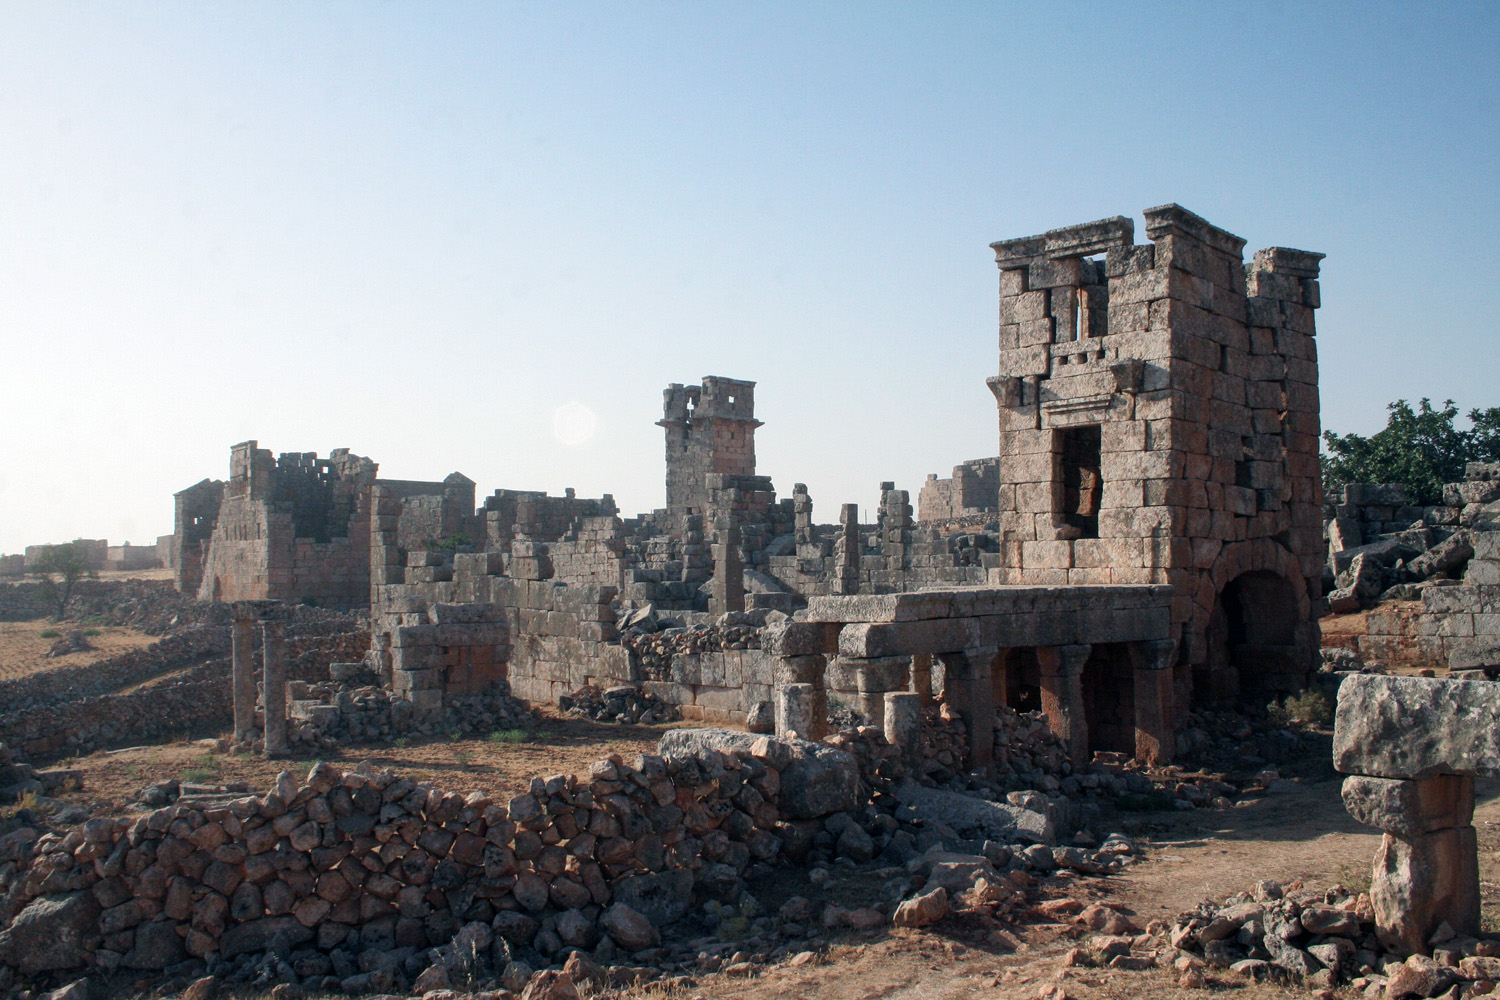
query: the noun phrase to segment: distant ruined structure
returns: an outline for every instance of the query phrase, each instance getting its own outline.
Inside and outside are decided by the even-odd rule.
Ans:
[[[666,507],[623,519],[612,501],[499,489],[475,509],[473,483],[456,474],[437,484],[377,480],[375,463],[348,453],[271,456],[251,442],[234,447],[230,482],[203,482],[177,495],[176,565],[180,585],[204,598],[370,603],[374,638],[369,662],[421,712],[435,712],[477,677],[505,677],[520,697],[553,701],[585,684],[637,684],[692,717],[817,731],[833,697],[879,723],[886,693],[945,699],[969,723],[975,766],[985,766],[994,704],[1039,705],[1078,755],[1101,749],[1166,759],[1179,711],[1194,702],[1266,697],[1303,688],[1316,662],[1323,559],[1315,316],[1320,254],[1273,247],[1242,261],[1243,241],[1174,204],[1146,211],[1147,244],[1135,245],[1132,220],[1120,217],[992,244],[1000,271],[998,373],[986,380],[998,408],[998,456],[959,464],[951,479],[928,478],[916,517],[907,492],[883,482],[874,523],[860,524],[856,504],[842,504],[835,522],[819,524],[805,485],[782,497],[756,467],[754,382],[717,377],[665,389]],[[724,638],[739,626],[757,626],[753,642]]]

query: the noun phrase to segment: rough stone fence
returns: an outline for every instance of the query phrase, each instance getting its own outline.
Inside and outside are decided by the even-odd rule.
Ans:
[[[73,698],[16,710],[0,715],[0,740],[32,757],[69,755],[178,737],[185,733],[207,733],[227,726],[233,716],[229,658],[221,656],[193,664],[179,677],[135,691]],[[286,639],[289,679],[313,682],[329,679],[329,663],[358,660],[369,646],[368,631],[297,636]],[[222,641],[218,645],[228,647],[228,628],[218,628]],[[153,670],[146,679],[167,671],[166,666]],[[174,664],[193,657],[175,657]]]
[[[30,757],[53,757],[178,737],[186,733],[199,733],[222,722],[229,715],[229,686],[221,679],[155,686],[127,694],[106,695],[0,716],[0,740]]]
[[[332,976],[343,989],[388,993],[400,968],[390,956],[443,944],[478,922],[498,952],[543,964],[566,949],[611,945],[620,955],[645,953],[660,943],[658,928],[682,918],[696,901],[734,898],[751,864],[805,854],[829,818],[870,800],[857,753],[803,741],[717,730],[677,731],[665,735],[656,755],[598,760],[584,781],[564,775],[533,779],[529,791],[501,802],[481,792],[458,794],[366,767],[345,773],[318,763],[301,784],[284,771],[273,790],[256,796],[186,799],[138,818],[94,819],[67,835],[20,830],[0,841],[0,960],[26,975],[69,969],[165,970],[197,957],[212,971],[250,955],[271,951],[295,977]]]
[[[1496,725],[1500,688],[1492,682],[1365,674],[1346,677],[1339,689],[1333,752],[1335,768],[1348,775],[1342,788],[1345,805],[1355,818],[1384,832],[1374,863],[1370,893],[1379,941],[1387,949],[1402,954],[1427,952],[1436,936],[1474,936],[1480,931],[1480,903],[1476,833],[1473,825],[1474,777],[1500,777],[1500,729]],[[1445,923],[1452,934],[1436,935]]]
[[[47,670],[24,677],[0,682],[0,702],[8,713],[101,695],[141,683],[205,657],[227,653],[229,649],[229,633],[225,627],[202,627],[168,636],[147,646],[127,651],[96,662]]]

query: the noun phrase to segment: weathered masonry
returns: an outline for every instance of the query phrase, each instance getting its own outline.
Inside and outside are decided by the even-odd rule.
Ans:
[[[587,683],[643,685],[691,718],[771,724],[782,688],[806,683],[815,717],[832,696],[879,720],[886,694],[933,691],[982,728],[990,704],[1043,708],[1080,754],[1099,749],[1162,757],[1176,718],[1185,705],[1300,691],[1316,663],[1323,558],[1315,327],[1320,254],[1272,247],[1243,262],[1244,241],[1173,204],[1144,212],[1148,244],[1135,245],[1132,220],[1120,217],[992,244],[1000,272],[998,372],[986,382],[998,409],[997,456],[960,463],[951,479],[928,478],[917,518],[908,492],[882,482],[873,523],[860,523],[857,504],[841,503],[835,523],[818,523],[805,485],[782,497],[756,466],[755,382],[711,376],[664,390],[665,507],[623,518],[612,500],[499,489],[475,509],[473,483],[456,473],[440,484],[375,480],[375,463],[346,453],[271,457],[250,443],[236,447],[230,483],[205,482],[179,495],[178,577],[205,598],[371,601],[376,667],[420,713],[441,711],[447,695],[505,678],[521,698],[553,701]],[[949,603],[917,597],[891,607],[923,609],[920,626],[872,613],[864,599],[936,591],[954,595]],[[800,654],[778,647],[787,623],[822,637]],[[879,652],[855,636],[883,636]],[[992,611],[955,611],[978,600]],[[1035,621],[1000,628],[1007,615]]]
[[[1258,696],[1294,688],[1314,665],[1318,643],[1312,604],[1320,595],[1322,569],[1319,410],[1314,320],[1321,254],[1276,247],[1257,252],[1249,265],[1242,263],[1243,240],[1172,204],[1144,212],[1150,245],[1134,246],[1132,221],[1122,217],[993,244],[1000,271],[1000,373],[989,381],[999,409],[1002,567],[990,573],[991,582],[1017,584],[1170,584],[1174,589],[1172,620],[1182,643],[1175,676],[1178,697]]]

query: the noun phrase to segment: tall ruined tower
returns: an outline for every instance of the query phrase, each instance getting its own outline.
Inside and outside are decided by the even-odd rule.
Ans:
[[[1301,688],[1315,662],[1319,636],[1311,605],[1319,597],[1322,565],[1319,412],[1314,313],[1319,304],[1319,253],[1279,248],[1258,251],[1246,266],[1242,240],[1175,204],[1144,212],[1150,245],[1134,245],[1132,220],[1119,217],[992,244],[1000,271],[999,376],[988,380],[999,406],[1002,568],[990,571],[993,584],[1172,584],[1178,700],[1250,697]]]
[[[754,430],[763,423],[754,417],[754,382],[711,376],[702,378],[702,386],[669,385],[664,391],[664,418],[657,423],[666,430],[666,487],[668,512],[673,515],[705,511],[709,501],[708,474],[716,473],[743,476],[755,476]]]

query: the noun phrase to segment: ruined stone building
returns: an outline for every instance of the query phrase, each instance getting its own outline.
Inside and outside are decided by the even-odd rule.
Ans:
[[[228,482],[205,480],[175,495],[173,571],[179,589],[205,600],[233,601],[267,599],[342,607],[364,604],[369,595],[371,489],[376,485],[405,501],[404,539],[414,546],[437,546],[457,536],[467,540],[474,530],[474,483],[456,473],[441,482],[377,481],[377,463],[339,448],[322,460],[314,453],[285,453],[277,458],[253,440],[232,447]]]
[[[884,693],[922,689],[957,706],[982,744],[994,704],[1043,708],[1076,748],[1169,756],[1173,726],[1187,704],[1300,690],[1315,663],[1322,562],[1315,329],[1319,254],[1273,247],[1242,260],[1243,241],[1174,204],[1146,211],[1147,244],[1135,245],[1132,221],[1121,217],[992,244],[1000,271],[998,373],[986,380],[998,409],[997,456],[960,464],[950,480],[927,479],[916,518],[907,492],[884,482],[874,523],[860,524],[854,503],[820,525],[805,485],[784,496],[756,469],[754,383],[715,376],[664,391],[666,506],[625,519],[612,501],[499,489],[476,510],[468,479],[413,485],[376,480],[374,463],[338,451],[326,461],[294,454],[274,463],[251,443],[236,447],[230,484],[202,483],[178,496],[179,577],[203,596],[371,600],[375,665],[422,711],[441,709],[444,697],[505,676],[520,697],[551,702],[585,684],[641,684],[691,717],[766,723],[781,692],[805,682],[820,707],[836,697],[878,720]],[[725,630],[750,626],[749,641]]]

